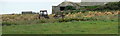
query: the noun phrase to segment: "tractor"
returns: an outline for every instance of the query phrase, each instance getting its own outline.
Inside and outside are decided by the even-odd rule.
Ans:
[[[42,17],[49,19],[49,17],[47,11],[48,10],[40,10],[39,19]]]

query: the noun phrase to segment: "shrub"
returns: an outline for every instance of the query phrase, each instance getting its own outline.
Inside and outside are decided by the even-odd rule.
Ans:
[[[118,2],[110,2],[103,6],[101,6],[97,8],[93,9],[95,10],[100,11],[106,11],[116,10],[120,10],[120,1]],[[103,10],[103,9],[104,9],[105,10]]]
[[[16,23],[10,22],[2,22],[2,26],[7,26],[14,25],[18,25]]]

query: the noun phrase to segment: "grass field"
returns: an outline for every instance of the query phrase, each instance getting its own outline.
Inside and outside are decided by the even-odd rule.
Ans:
[[[3,31],[1,32],[4,34],[118,34],[118,19],[120,12],[120,11],[115,11],[107,12],[109,11],[103,12],[89,11],[90,12],[82,13],[80,12],[72,14],[66,14],[64,18],[57,18],[57,19],[53,17],[55,15],[53,14],[49,15],[50,19],[46,19],[44,18],[38,19],[37,16],[38,18],[38,14],[25,14],[23,15],[24,14],[20,14],[8,15],[10,14],[6,15],[2,15],[2,21],[3,19],[2,25],[4,25],[2,28]]]
[[[75,21],[73,22],[68,22],[56,23],[52,23],[38,24],[23,25],[17,25],[7,26],[3,26],[3,34],[118,34],[118,22],[114,21],[115,22],[111,21]]]

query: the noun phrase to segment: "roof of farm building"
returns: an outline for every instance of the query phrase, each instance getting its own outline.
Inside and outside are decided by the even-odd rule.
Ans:
[[[103,2],[94,1],[90,2],[92,1],[86,2],[88,1],[84,2],[84,1],[79,2],[75,2],[65,1],[58,5],[59,6],[92,6],[99,5],[103,5],[109,2],[119,2],[117,0],[115,1],[107,1],[107,0]],[[119,1],[120,1],[120,0],[119,0]]]
[[[78,3],[76,3],[68,1],[65,1],[58,5],[59,6],[69,6],[67,5],[74,6],[80,6],[80,4]]]
[[[105,2],[81,2],[80,5],[83,6],[92,6],[99,5],[103,5],[107,3]]]
[[[63,2],[57,6],[91,6],[98,5],[102,5],[106,3],[104,2],[74,2],[67,1]]]
[[[81,0],[81,2],[116,2],[120,1],[120,0]]]

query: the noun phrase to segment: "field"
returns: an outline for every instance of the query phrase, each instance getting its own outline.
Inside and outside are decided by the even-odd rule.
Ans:
[[[37,16],[39,15],[35,14],[27,14],[21,15],[23,14],[8,15],[2,15],[3,22],[1,23],[6,25],[1,28],[3,28],[2,31],[3,29],[3,34],[118,34],[118,14],[120,14],[120,11],[113,11],[107,12],[109,11],[104,12],[90,11],[88,12],[84,12],[86,13],[79,12],[74,14],[68,13],[70,14],[66,14],[64,18],[57,18],[57,19],[53,17],[54,15],[55,14],[49,15],[50,19],[44,19],[46,18],[38,19]]]
[[[75,22],[70,22],[56,23],[40,24],[25,25],[19,25],[7,26],[3,26],[3,34],[119,34],[117,33],[118,31],[118,22],[113,22],[109,21],[105,22],[101,21],[77,21]]]

